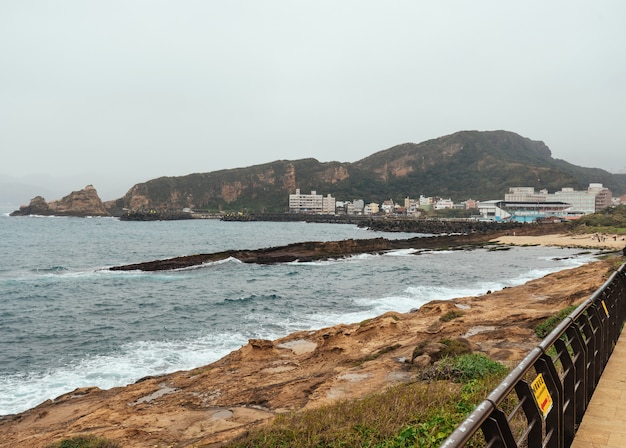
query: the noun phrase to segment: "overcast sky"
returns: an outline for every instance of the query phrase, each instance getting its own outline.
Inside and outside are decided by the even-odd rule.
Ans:
[[[478,0],[386,1],[350,0],[251,0],[247,1],[175,0],[0,0],[0,176],[31,180],[32,176],[67,189],[63,195],[93,183],[103,200],[121,197],[133,184],[154,178],[246,166],[277,160],[313,157],[321,161],[352,162],[402,142],[420,142],[463,130],[509,130],[534,140],[542,140],[551,148],[553,156],[578,165],[617,172],[626,168],[625,120],[626,98],[626,1],[533,0],[520,2]]]

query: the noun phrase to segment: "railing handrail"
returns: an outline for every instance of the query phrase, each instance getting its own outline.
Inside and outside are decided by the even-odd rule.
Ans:
[[[540,442],[528,439],[528,446],[566,448],[570,446],[576,428],[580,421],[606,363],[621,332],[621,328],[626,318],[626,262],[606,280],[606,282],[553,329],[501,382],[466,418],[442,444],[441,448],[461,448],[481,429],[488,445],[517,448],[509,422],[499,407],[515,389],[519,400],[527,399],[534,405],[524,408],[529,434],[533,425],[544,425]],[[547,389],[556,401],[556,406],[551,412],[567,414],[567,423],[563,415],[554,414],[542,422],[537,417],[539,413],[527,383],[524,378],[533,368],[547,377]],[[557,355],[561,363],[572,367],[571,378],[561,377],[556,371],[554,362],[547,351],[560,345]],[[568,348],[562,339],[567,339],[573,344]]]

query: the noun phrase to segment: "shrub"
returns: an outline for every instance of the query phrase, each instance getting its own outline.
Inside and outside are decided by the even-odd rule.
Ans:
[[[47,448],[122,448],[118,443],[105,438],[98,437],[94,435],[88,435],[84,436],[77,436],[47,445]]]
[[[451,310],[440,317],[439,320],[442,322],[448,322],[464,315],[463,311],[457,310]]]
[[[427,368],[422,370],[418,376],[420,380],[430,381],[441,380],[446,380],[459,383],[477,380],[490,375],[501,375],[508,370],[505,366],[479,353],[473,354],[465,354],[455,357],[447,357]]]
[[[540,339],[544,339],[561,321],[578,307],[575,305],[570,305],[548,318],[539,323],[535,328],[535,333]]]

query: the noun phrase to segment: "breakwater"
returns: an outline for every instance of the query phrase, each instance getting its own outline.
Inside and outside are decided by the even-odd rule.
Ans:
[[[522,232],[519,234],[551,233],[564,232],[568,230],[567,223],[530,223],[481,221],[474,219],[419,219],[400,217],[374,216],[344,215],[321,215],[285,213],[283,214],[239,214],[227,215],[221,218],[224,221],[266,221],[289,222],[305,222],[351,224],[374,231],[415,233],[424,234],[466,234],[502,231],[507,232]]]

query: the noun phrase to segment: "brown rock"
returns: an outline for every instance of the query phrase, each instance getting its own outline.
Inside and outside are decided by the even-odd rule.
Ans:
[[[103,203],[99,197],[95,188],[91,185],[87,185],[84,189],[73,192],[59,200],[52,201],[48,204],[43,197],[39,196],[33,198],[28,206],[21,206],[19,210],[12,212],[11,216],[39,215],[52,216],[74,216],[78,217],[95,216],[110,216]]]
[[[417,367],[426,367],[431,364],[432,360],[432,358],[427,354],[422,354],[413,359],[412,364]]]

